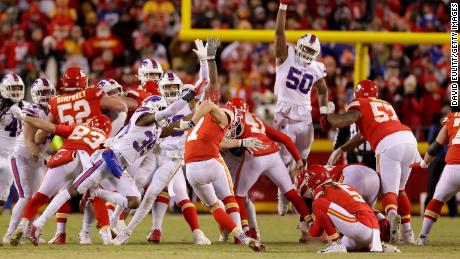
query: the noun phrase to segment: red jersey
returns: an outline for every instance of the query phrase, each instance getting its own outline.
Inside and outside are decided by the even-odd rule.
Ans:
[[[104,142],[108,137],[104,132],[98,129],[88,127],[84,125],[78,124],[68,125],[56,125],[56,129],[55,133],[65,139],[61,148],[67,150],[81,150],[85,151],[90,155],[95,151],[101,148]]]
[[[372,98],[355,98],[349,105],[347,109],[357,110],[361,112],[361,116],[356,123],[360,132],[370,144],[373,150],[375,151],[379,142],[387,136],[393,133],[401,131],[411,131],[411,129],[399,121],[398,117],[391,104],[383,100]]]
[[[188,163],[207,160],[220,157],[220,144],[223,139],[228,128],[228,126],[225,128],[221,128],[218,123],[214,121],[213,117],[209,114],[207,114],[202,118],[200,119],[196,126],[189,130],[185,143],[184,158],[186,164]]]
[[[242,124],[243,130],[242,134],[237,138],[243,139],[252,137],[257,138],[262,141],[266,148],[257,150],[252,154],[255,156],[262,156],[274,153],[279,151],[280,149],[277,143],[275,142],[267,136],[266,130],[269,126],[264,123],[255,115],[249,112],[240,111],[243,116],[241,124]]]
[[[57,124],[62,124],[67,125],[84,123],[94,116],[103,115],[100,105],[100,100],[105,94],[100,88],[92,87],[74,93],[58,95],[54,97],[48,102],[50,113],[56,118]]]
[[[339,183],[334,183],[317,187],[314,193],[314,197],[313,206],[320,199],[324,199],[328,201],[336,204],[343,208],[348,212],[356,217],[358,221],[372,228],[378,228],[379,226],[376,218],[373,211],[358,192],[357,192],[350,186],[345,184]],[[331,213],[334,214],[333,210]]]
[[[460,164],[460,112],[452,112],[447,115],[444,124],[447,128],[447,133],[449,138],[448,149],[445,159],[446,164]]]

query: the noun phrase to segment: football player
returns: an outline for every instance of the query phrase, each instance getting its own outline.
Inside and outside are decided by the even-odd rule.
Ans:
[[[10,158],[10,169],[13,174],[13,179],[19,198],[12,210],[12,214],[8,228],[3,240],[3,244],[9,244],[11,234],[14,232],[21,218],[25,206],[28,201],[37,190],[45,172],[44,167],[46,160],[47,154],[43,151],[51,139],[49,139],[41,145],[36,145],[34,140],[37,129],[32,124],[25,123],[23,126],[23,131],[19,136]],[[29,116],[46,119],[48,112],[48,101],[56,94],[56,90],[49,80],[45,78],[38,78],[32,84],[31,93],[33,104],[26,103],[23,108],[23,112]]]
[[[382,199],[382,204],[386,214],[390,222],[390,242],[400,241],[400,224],[403,223],[403,229],[402,242],[414,243],[414,236],[410,221],[410,204],[407,195],[401,195],[401,193],[405,194],[404,190],[411,171],[410,164],[421,160],[417,147],[417,141],[410,128],[400,122],[396,113],[391,104],[378,98],[379,89],[373,81],[369,80],[361,80],[355,88],[355,98],[348,106],[347,111],[343,114],[335,114],[331,113],[327,114],[327,120],[332,126],[340,128],[356,123],[359,129],[360,133],[352,137],[349,141],[333,152],[331,161],[335,161],[345,152],[354,148],[363,143],[367,140],[370,144],[376,155],[377,167],[377,171],[381,177],[382,189],[384,195]],[[403,210],[398,208],[398,204],[406,204]],[[398,198],[407,200],[403,203],[398,201]]]
[[[17,74],[11,73],[4,76],[0,84],[1,101],[0,106],[0,143],[4,146],[0,150],[0,206],[3,206],[8,197],[13,180],[12,173],[10,173],[10,167],[8,158],[14,147],[21,130],[21,122],[12,116],[10,108],[14,105],[24,107],[24,91],[25,87],[22,79]]]
[[[310,97],[313,86],[317,90],[321,117],[320,121],[322,129],[325,129],[326,125],[325,115],[328,109],[328,91],[325,79],[326,73],[324,64],[316,61],[317,56],[320,54],[321,49],[320,42],[317,36],[313,34],[306,34],[299,39],[294,47],[287,43],[285,32],[286,12],[288,6],[289,0],[280,0],[280,4],[277,16],[275,28],[276,79],[274,89],[274,93],[277,98],[275,118],[273,124],[274,128],[288,135],[295,144],[301,155],[305,168],[307,165],[307,159],[313,139],[314,132],[311,111],[312,110]],[[282,192],[278,192],[279,203],[278,206],[278,211],[281,216],[287,213],[288,203]],[[284,163],[287,165],[293,162],[287,149],[282,146],[281,153]]]
[[[431,162],[435,159],[436,155],[443,149],[446,144],[449,147],[445,158],[446,165],[444,168],[439,181],[436,186],[435,192],[433,198],[428,204],[425,210],[422,228],[418,237],[415,243],[418,245],[426,245],[429,241],[429,235],[435,222],[439,219],[443,205],[454,195],[460,190],[460,178],[458,175],[458,171],[460,168],[460,142],[459,138],[460,122],[460,110],[459,106],[452,106],[452,111],[444,120],[444,124],[435,140],[430,146],[422,161],[411,165],[412,168],[418,167],[427,168]]]

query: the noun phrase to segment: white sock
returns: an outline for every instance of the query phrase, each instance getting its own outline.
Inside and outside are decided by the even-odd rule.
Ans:
[[[43,227],[47,219],[48,219],[54,215],[63,204],[71,198],[70,193],[66,190],[62,190],[54,197],[40,217],[35,220],[33,224],[38,227],[41,228]]]
[[[7,232],[8,235],[12,234],[14,232],[18,225],[20,220],[26,204],[27,204],[28,199],[23,198],[19,198],[12,210],[12,213]]]
[[[95,197],[99,197],[108,202],[110,202],[127,208],[128,202],[127,198],[123,195],[119,193],[109,191],[98,188],[99,189],[96,189],[92,190],[91,194]]]
[[[139,223],[148,215],[148,213],[152,207],[155,200],[155,198],[152,198],[144,197],[140,205],[136,210],[135,214],[126,228],[126,229],[130,234],[134,230]]]
[[[402,224],[402,227],[403,231],[410,231],[412,230],[411,223],[412,222],[409,222]]]
[[[256,210],[253,202],[248,198],[246,198],[246,202],[245,202],[248,214],[248,223],[251,229],[252,228],[258,229],[257,221],[256,216]]]
[[[433,225],[434,225],[435,221],[432,220],[427,218],[424,218],[422,228],[420,234],[425,236],[429,235],[429,234],[431,230]]]
[[[121,214],[122,212],[123,214],[124,208],[124,207],[117,205],[115,208],[115,209],[110,217],[110,220],[111,226],[115,226],[118,221]]]
[[[56,233],[65,233],[66,231],[66,223],[62,222],[57,222],[56,227]]]
[[[397,211],[393,209],[390,209],[387,214],[388,217],[396,216],[397,215]]]
[[[247,244],[249,240],[249,239],[241,229],[240,227],[239,230],[235,233],[234,237],[236,238],[244,244],[247,245]]]
[[[90,233],[92,228],[92,224],[94,223],[95,218],[93,209],[91,205],[89,203],[88,206],[86,206],[83,217],[82,227],[81,232],[86,233]]]
[[[241,220],[240,213],[238,212],[233,212],[228,215],[232,218],[232,219],[235,224],[239,227],[241,228]]]
[[[152,208],[153,225],[153,229],[161,229],[161,228],[165,214],[168,208],[168,204],[167,204],[160,202],[155,202]]]
[[[376,214],[376,217],[379,222],[384,219],[386,218],[384,214],[380,212]]]

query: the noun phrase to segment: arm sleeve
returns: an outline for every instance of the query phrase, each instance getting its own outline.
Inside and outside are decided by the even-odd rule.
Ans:
[[[127,117],[127,113],[125,112],[120,112],[118,113],[117,114],[117,118],[112,121],[112,132],[110,133],[110,137],[112,137],[116,136],[118,132],[122,129],[125,123]]]
[[[339,128],[335,140],[334,146],[334,150],[338,148],[346,142],[350,137],[350,126],[347,126],[343,128]]]
[[[265,124],[266,132],[267,136],[274,141],[282,143],[288,150],[293,157],[294,157],[295,161],[297,161],[301,159],[301,155],[292,141],[287,135]]]
[[[155,113],[155,119],[157,122],[172,116],[174,115],[182,109],[188,104],[188,102],[182,99],[179,99],[179,100],[173,103],[166,108],[166,109]]]
[[[75,127],[75,125],[68,126],[61,124],[55,126],[55,134],[61,136],[63,138],[68,138],[71,134],[73,130]]]

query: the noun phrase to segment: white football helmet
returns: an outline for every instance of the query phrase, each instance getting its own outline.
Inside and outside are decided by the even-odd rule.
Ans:
[[[1,82],[2,88],[2,89],[1,93],[3,98],[9,99],[15,103],[17,103],[24,99],[24,95],[25,87],[24,83],[20,76],[17,75],[17,74],[11,73],[4,76]]]
[[[307,34],[303,36],[297,41],[295,48],[296,62],[302,66],[306,66],[311,64],[313,60],[315,60],[320,53],[321,49],[320,41],[319,40],[317,36],[313,34]]]
[[[168,103],[171,103],[179,99],[181,96],[183,84],[181,80],[177,75],[172,72],[168,72],[164,74],[159,83],[159,90],[163,98],[165,98]]]
[[[161,79],[161,78],[163,74],[163,70],[159,62],[154,59],[144,59],[139,66],[138,71],[138,77],[141,82],[141,84],[146,84],[144,83],[151,80],[157,82]]]
[[[48,101],[53,97],[56,95],[56,90],[55,88],[48,79],[44,78],[38,78],[32,83],[31,92],[31,96],[34,103],[43,105],[47,105]]]
[[[167,103],[165,99],[161,96],[153,95],[143,100],[142,105],[142,107],[146,107],[152,109],[156,112],[163,110],[167,107]]]
[[[123,88],[116,80],[112,79],[103,79],[105,80],[101,80],[97,85],[97,87],[101,89],[106,95],[111,96],[123,96],[124,94]]]

